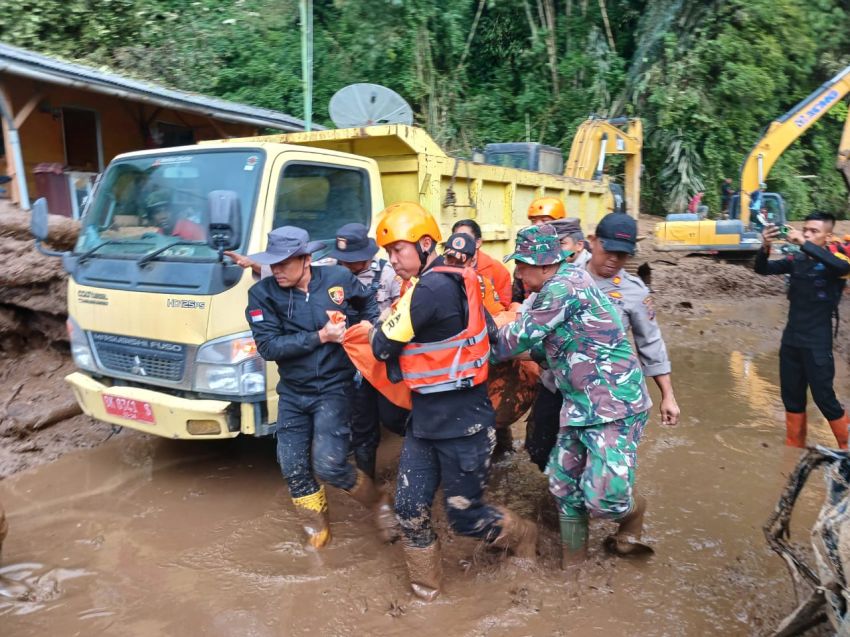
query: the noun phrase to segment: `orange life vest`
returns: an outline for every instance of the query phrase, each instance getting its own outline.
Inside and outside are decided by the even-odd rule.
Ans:
[[[486,323],[483,312],[481,288],[476,273],[470,268],[459,268],[440,266],[428,271],[425,276],[433,272],[462,275],[468,307],[468,323],[466,328],[457,335],[441,341],[425,343],[412,342],[405,345],[398,359],[404,383],[409,389],[423,394],[443,392],[472,387],[486,382],[489,371],[488,363],[490,348]]]

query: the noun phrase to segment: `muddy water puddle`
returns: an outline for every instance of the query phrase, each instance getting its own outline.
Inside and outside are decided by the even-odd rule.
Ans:
[[[53,635],[250,635],[437,635],[746,635],[766,633],[795,603],[783,563],[766,548],[761,530],[799,454],[785,447],[775,343],[735,338],[739,327],[714,321],[711,343],[700,337],[704,318],[680,320],[672,349],[677,395],[685,417],[677,429],[662,429],[655,414],[639,453],[638,486],[649,499],[646,536],[658,552],[646,562],[625,561],[605,555],[598,546],[611,527],[597,523],[592,529],[591,560],[576,581],[568,582],[559,570],[555,517],[539,472],[519,453],[495,466],[490,498],[541,522],[540,566],[532,572],[517,571],[475,542],[442,532],[445,591],[438,601],[429,605],[411,599],[399,546],[383,547],[372,535],[366,512],[338,491],[330,492],[333,543],[321,553],[306,551],[268,440],[186,444],[123,432],[98,449],[82,451],[0,482],[0,496],[10,517],[11,531],[0,568],[0,635],[7,637]],[[801,499],[792,528],[802,543],[821,503],[822,484],[814,479]],[[830,443],[827,427],[812,410],[811,442]],[[386,475],[391,476],[398,440],[391,440],[380,450]]]

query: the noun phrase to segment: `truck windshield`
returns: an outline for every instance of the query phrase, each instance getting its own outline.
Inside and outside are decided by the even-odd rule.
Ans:
[[[157,255],[160,260],[178,259],[209,260],[216,258],[217,252],[207,245],[210,193],[223,190],[235,192],[240,204],[243,228],[248,228],[264,161],[264,154],[257,150],[239,150],[153,155],[117,161],[110,165],[85,216],[81,233],[75,248],[75,253],[89,253],[92,258],[102,257],[135,259],[171,244],[175,244]]]

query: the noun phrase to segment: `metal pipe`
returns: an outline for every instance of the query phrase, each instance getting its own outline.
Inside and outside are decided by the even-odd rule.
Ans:
[[[599,158],[594,175],[594,179],[600,180],[603,173],[606,156],[607,140],[608,138],[607,133],[604,133],[600,140],[600,147]]]
[[[17,186],[20,200],[20,205],[23,210],[30,210],[31,208],[21,148],[19,135],[14,123],[14,118],[9,109],[12,105],[7,105],[4,98],[0,95],[0,115],[7,122],[8,144],[11,149],[15,168],[15,182]]]
[[[313,78],[313,10],[312,0],[300,0],[299,4],[302,40],[301,44],[302,62],[302,76],[304,99],[304,129],[308,132],[312,130],[312,100]]]

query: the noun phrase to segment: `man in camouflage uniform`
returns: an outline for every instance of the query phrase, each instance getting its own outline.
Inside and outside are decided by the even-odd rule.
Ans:
[[[673,390],[670,359],[655,314],[649,290],[639,277],[633,276],[624,270],[625,263],[635,253],[637,241],[637,225],[634,219],[623,213],[610,213],[600,221],[594,235],[588,237],[594,251],[581,251],[589,258],[579,261],[567,255],[576,244],[565,239],[580,228],[577,219],[556,220],[551,224],[557,232],[566,260],[587,270],[600,290],[608,296],[616,309],[627,333],[631,331],[637,355],[645,377],[652,378],[659,389],[661,397],[660,405],[661,425],[674,426],[678,423],[680,412]],[[544,470],[557,437],[562,399],[550,370],[541,373],[541,384],[527,425],[525,446],[532,461]],[[533,302],[533,295],[523,305]]]
[[[598,289],[585,271],[566,262],[554,228],[548,224],[525,228],[518,233],[515,252],[505,259],[516,260],[516,276],[537,296],[531,308],[491,337],[494,360],[505,360],[527,351],[551,370],[564,399],[557,443],[546,471],[559,509],[564,568],[580,564],[586,559],[589,516],[618,520],[618,532],[606,540],[606,547],[620,555],[652,550],[639,542],[646,502],[633,494],[636,452],[651,405],[642,373],[617,312],[609,298]]]

